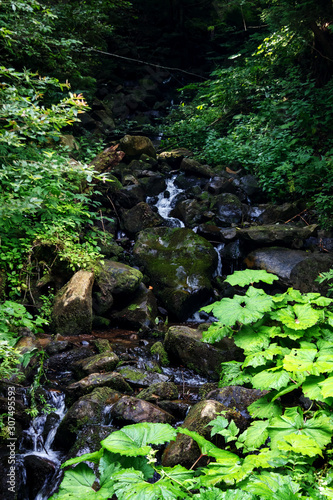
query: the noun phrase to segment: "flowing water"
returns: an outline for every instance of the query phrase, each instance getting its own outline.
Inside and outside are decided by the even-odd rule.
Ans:
[[[170,217],[170,213],[174,207],[177,200],[177,196],[183,192],[183,189],[179,188],[175,185],[175,180],[177,176],[176,174],[167,180],[166,190],[158,195],[157,203],[154,198],[147,198],[147,203],[155,205],[158,211],[159,215],[169,222],[171,227],[185,227],[184,223],[178,219],[173,217]]]

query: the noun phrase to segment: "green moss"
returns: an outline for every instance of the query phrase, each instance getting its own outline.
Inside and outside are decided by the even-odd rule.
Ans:
[[[155,355],[162,366],[168,366],[170,363],[166,352],[162,343],[161,342],[157,342],[151,347],[150,351],[152,355]]]

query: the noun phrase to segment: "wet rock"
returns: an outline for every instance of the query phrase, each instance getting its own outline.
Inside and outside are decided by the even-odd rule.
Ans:
[[[147,196],[156,196],[162,192],[166,189],[166,184],[164,176],[161,175],[154,172],[144,171],[146,172],[142,172],[147,176],[143,177],[139,177],[139,184],[143,189]]]
[[[233,359],[236,351],[229,350],[227,346],[223,349],[216,348],[215,346],[202,342],[202,334],[199,330],[180,325],[170,327],[165,337],[164,346],[170,358],[178,360],[183,365],[193,370],[197,373],[209,376],[216,380],[219,379],[221,363]]]
[[[156,373],[149,372],[141,369],[130,366],[120,366],[117,370],[125,379],[127,382],[136,387],[148,387],[153,384],[164,382],[168,382],[168,376]]]
[[[185,401],[181,400],[161,400],[163,401],[158,401],[157,405],[161,408],[167,412],[171,414],[178,420],[184,420],[191,406],[191,404]]]
[[[164,220],[158,213],[154,212],[150,206],[146,202],[141,202],[136,205],[130,209],[122,212],[122,221],[124,230],[132,234],[135,234],[145,229],[160,226],[164,224]]]
[[[132,294],[138,287],[142,280],[143,276],[141,272],[125,264],[113,261],[104,260],[104,263],[100,265],[99,272],[96,280],[97,290],[94,294],[94,309],[98,315],[102,315],[110,309],[113,303],[114,295],[125,294]]]
[[[154,147],[151,141],[148,137],[141,136],[137,136],[125,135],[120,141],[119,149],[124,152],[127,158],[140,158],[141,154],[145,154],[151,157],[156,158],[156,152]]]
[[[55,354],[57,354],[64,351],[69,348],[71,344],[67,341],[65,340],[61,341],[59,340],[55,340],[50,342],[47,346],[45,350],[48,355],[51,356]]]
[[[239,185],[239,180],[237,176],[229,174],[226,172],[222,172],[220,176],[215,176],[208,182],[206,186],[206,190],[211,194],[216,195],[223,193],[236,193],[238,189]]]
[[[26,468],[27,478],[27,486],[29,498],[33,499],[35,498],[47,479],[49,479],[54,473],[56,469],[55,463],[48,459],[44,457],[40,457],[35,455],[29,455],[24,458],[24,464]]]
[[[263,210],[261,214],[258,219],[261,223],[266,224],[272,224],[277,222],[281,222],[285,223],[297,215],[300,211],[299,207],[296,202],[291,203],[287,202],[281,205],[266,204],[268,205],[258,205]]]
[[[182,426],[192,431],[195,431],[210,441],[210,436],[211,428],[208,424],[222,412],[226,410],[225,406],[218,402],[213,400],[206,400],[198,403],[191,408]],[[164,451],[162,458],[162,465],[168,467],[172,467],[178,464],[182,465],[188,468],[192,467],[199,457],[201,453],[197,444],[188,436],[182,434],[178,434],[176,440],[171,442]],[[234,410],[227,410],[226,417],[229,420],[233,419],[237,425],[241,419],[240,414]],[[197,464],[200,466],[205,465],[208,461],[205,459]]]
[[[276,224],[272,225],[253,226],[246,228],[237,229],[237,237],[248,240],[258,245],[275,243],[279,242],[285,246],[290,246],[295,248],[299,248],[303,245],[303,241],[315,234],[317,230],[317,226],[315,224],[303,227],[287,224]]]
[[[118,430],[109,425],[89,425],[81,430],[78,434],[77,439],[67,455],[66,459],[74,458],[82,455],[88,453],[92,453],[99,450],[101,447],[101,441],[110,435],[113,431]]]
[[[118,356],[113,352],[104,352],[76,362],[75,362],[73,366],[75,370],[80,376],[84,375],[95,374],[101,371],[107,372],[111,372],[115,368],[119,361]]]
[[[173,423],[175,420],[173,416],[160,408],[146,401],[130,396],[124,396],[118,400],[111,410],[111,414],[115,421],[121,425],[132,424],[143,422],[162,423]]]
[[[78,348],[75,348],[69,351],[63,352],[52,356],[48,359],[47,364],[47,369],[56,372],[60,372],[74,369],[73,368],[73,364],[79,360],[93,356],[92,355],[92,350],[87,347],[82,347]]]
[[[228,193],[223,193],[217,197],[215,207],[217,211],[217,222],[223,226],[230,226],[233,224],[238,224],[242,221],[243,213],[242,203],[236,195]]]
[[[94,340],[94,344],[99,353],[103,353],[107,351],[112,351],[112,349],[108,340],[106,339],[101,338]]]
[[[269,392],[270,391],[262,391],[254,389],[247,388],[239,386],[230,386],[219,389],[215,389],[211,391],[206,395],[206,399],[212,399],[217,401],[221,403],[228,408],[232,409],[236,409],[242,416],[246,418],[250,418],[247,408],[254,402]]]
[[[193,174],[209,178],[213,176],[213,170],[207,165],[203,165],[199,162],[191,158],[183,158],[180,165],[180,170]]]
[[[150,353],[157,359],[158,363],[162,366],[167,366],[170,364],[169,361],[168,356],[166,352],[162,343],[163,342],[156,342],[156,343],[152,345],[150,349]]]
[[[133,184],[125,187],[118,191],[116,201],[117,205],[123,208],[129,209],[141,202],[145,202],[146,196],[142,187],[138,185]]]
[[[282,279],[289,280],[292,271],[295,266],[304,260],[308,258],[308,253],[300,250],[292,250],[287,248],[277,247],[269,247],[255,250],[248,255],[244,261],[246,265],[250,268],[262,269],[275,274]]]
[[[66,387],[66,396],[68,395],[70,401],[73,402],[82,396],[91,392],[98,387],[108,387],[116,391],[123,393],[132,393],[133,390],[129,384],[125,380],[121,374],[117,372],[113,372],[109,373],[93,373],[84,378],[77,382],[73,383]]]
[[[293,287],[300,290],[303,293],[314,292],[318,292],[326,296],[328,291],[328,286],[327,281],[321,284],[315,281],[321,272],[326,272],[333,268],[333,254],[327,254],[314,253],[307,256],[307,258],[295,265],[290,274],[290,281]]]
[[[260,188],[257,180],[255,176],[254,176],[250,174],[244,176],[240,178],[240,187],[246,194],[251,200],[252,202],[255,201],[262,199],[262,192]]]
[[[124,156],[124,153],[115,146],[111,146],[100,153],[92,160],[91,165],[93,165],[96,171],[102,173],[108,171],[120,163]],[[113,189],[115,188],[120,189],[122,186],[120,182],[115,177],[112,184],[114,184]]]
[[[155,322],[158,312],[156,299],[152,290],[148,289],[142,282],[128,306],[120,311],[112,315],[112,317],[115,321],[124,326],[135,329],[147,330],[155,326]]]
[[[176,207],[171,211],[170,215],[179,219],[184,222],[185,226],[192,228],[204,222],[213,217],[213,212],[210,217],[208,215],[206,203],[198,200],[189,199],[187,200],[179,201],[176,205]]]
[[[147,388],[142,390],[137,397],[146,401],[155,403],[161,400],[173,400],[178,398],[178,388],[174,383],[170,382],[161,382],[159,383],[153,384]]]
[[[187,228],[156,228],[140,232],[133,251],[139,265],[144,266],[144,271],[149,277],[155,293],[169,312],[182,320],[187,318],[207,302],[212,293],[211,279],[217,264],[217,255],[212,245],[203,238],[197,235]]]
[[[54,447],[67,450],[74,444],[77,434],[83,427],[95,424],[100,424],[104,422],[104,413],[110,405],[114,404],[122,395],[110,388],[106,387],[100,387],[95,389],[89,394],[82,397],[71,406],[59,426],[54,441]]]
[[[59,291],[55,298],[52,314],[53,322],[53,326],[56,332],[62,335],[69,335],[90,334],[92,326],[92,288],[94,280],[94,273],[81,270],[74,274],[70,281]]]
[[[188,157],[193,156],[192,152],[184,148],[179,148],[169,151],[165,151],[159,154],[158,157],[159,160],[166,163],[172,167],[175,168],[179,168],[180,164],[184,157]]]
[[[237,233],[236,232],[236,228],[221,228],[215,225],[208,222],[203,224],[199,225],[197,232],[200,235],[211,241],[228,243],[236,238]]]

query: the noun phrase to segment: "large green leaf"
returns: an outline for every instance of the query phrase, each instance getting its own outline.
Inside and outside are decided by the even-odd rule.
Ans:
[[[186,498],[186,491],[180,484],[167,478],[162,478],[153,484],[145,481],[141,472],[133,469],[128,469],[115,473],[113,476],[115,483],[114,489],[118,500],[169,500],[173,500]]]
[[[262,290],[249,287],[249,288],[244,296],[235,295],[232,299],[228,298],[224,298],[220,301],[205,307],[201,309],[209,314],[212,310],[213,315],[220,321],[223,326],[234,326],[237,322],[243,324],[249,324],[261,319],[264,313],[270,311],[273,303],[272,297],[268,295]]]
[[[298,407],[286,409],[284,415],[272,419],[268,428],[269,435],[271,439],[271,445],[272,449],[278,447],[278,441],[283,441],[284,437],[291,434],[303,435],[312,438],[322,450],[330,441],[333,433],[333,427],[328,416],[319,414],[315,414],[313,418],[304,420],[302,410]]]
[[[175,439],[177,432],[173,427],[168,424],[152,423],[142,423],[126,426],[119,431],[114,432],[101,442],[102,446],[111,452],[129,456],[147,455],[151,448],[149,445],[157,444],[162,444]]]
[[[320,448],[314,439],[306,435],[300,434],[292,433],[284,436],[282,441],[278,441],[277,444],[278,449],[289,452],[291,451],[295,453],[298,453],[312,457],[319,455],[323,456],[322,452]]]
[[[290,374],[286,371],[278,367],[274,367],[267,370],[263,370],[254,376],[251,381],[253,388],[262,390],[273,389],[279,390],[284,387],[287,386],[290,380]]]
[[[247,409],[250,414],[252,418],[270,418],[275,417],[281,415],[282,411],[280,404],[276,401],[272,402],[272,394],[267,394],[256,401],[249,405]]]
[[[326,398],[333,397],[333,376],[329,377],[325,380],[321,382],[318,383],[319,386],[323,397]]]
[[[234,361],[227,362],[221,363],[221,383],[223,387],[230,385],[243,385],[251,381],[251,377],[249,374],[242,372],[242,362]]]
[[[286,326],[294,330],[304,330],[316,324],[320,316],[318,311],[312,308],[310,304],[297,304],[293,306],[289,305],[287,307],[271,312],[271,318],[277,320],[281,322]]]
[[[271,500],[271,499],[278,500],[297,500],[302,497],[297,496],[296,494],[300,487],[298,484],[293,482],[289,476],[266,471],[262,471],[261,476],[252,475],[243,488],[244,490],[259,496],[260,499]]]
[[[265,350],[269,346],[270,340],[269,333],[264,329],[259,328],[258,330],[255,330],[251,327],[247,325],[242,327],[238,333],[234,336],[234,340],[236,345],[244,350],[244,354],[247,355],[258,351]]]
[[[259,449],[265,442],[268,437],[268,433],[267,428],[269,424],[269,420],[258,420],[253,422],[252,422],[250,426],[239,436],[238,443],[243,443],[246,450],[253,451]]]
[[[250,285],[254,283],[262,282],[270,284],[279,279],[277,276],[264,270],[255,270],[247,269],[240,271],[236,271],[231,275],[227,277],[225,281],[232,286],[236,286],[237,285],[243,287]]]
[[[292,349],[290,353],[284,357],[283,362],[283,367],[286,371],[291,372],[302,372],[306,371],[310,373],[312,369],[315,358],[318,352],[316,348],[311,349]]]
[[[52,496],[49,500],[77,500],[78,498],[88,500],[106,500],[113,495],[113,487],[109,484],[109,489],[100,490],[96,492],[92,487],[96,480],[95,474],[88,465],[81,463],[74,469],[66,471],[58,493]]]

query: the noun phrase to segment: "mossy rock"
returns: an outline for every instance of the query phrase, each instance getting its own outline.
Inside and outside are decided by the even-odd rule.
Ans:
[[[211,279],[217,264],[217,255],[212,245],[206,240],[186,228],[163,228],[148,229],[139,233],[133,252],[139,265],[144,266],[144,272],[148,275],[150,282],[157,296],[171,314],[182,320],[186,319],[208,300],[212,293]]]
[[[151,346],[150,351],[152,355],[156,357],[161,366],[168,366],[170,363],[165,349],[162,343],[163,342],[156,342]]]
[[[146,401],[152,402],[156,402],[160,400],[174,400],[178,398],[178,388],[174,383],[170,382],[163,382],[159,383],[153,384],[147,388],[142,390],[137,397]]]
[[[174,423],[175,419],[172,415],[161,409],[149,402],[130,396],[124,396],[114,404],[111,410],[111,414],[115,421],[121,425],[133,424],[142,422],[163,423]]]
[[[107,407],[115,403],[115,402],[123,395],[112,389],[107,387],[100,387],[95,389],[89,394],[82,397],[71,406],[59,426],[55,438],[54,443],[55,449],[69,449],[75,442],[78,432],[86,426],[95,424],[98,425],[103,423],[105,416],[104,414]]]
[[[59,291],[55,298],[52,314],[54,328],[57,333],[63,335],[69,335],[90,334],[92,327],[92,290],[94,279],[94,273],[82,270],[74,274],[70,281]]]
[[[79,361],[74,364],[74,368],[77,373],[81,376],[88,375],[94,373],[101,372],[99,371],[109,372],[113,371],[117,365],[119,361],[118,356],[114,352],[110,351],[106,351],[101,353]]]
[[[155,296],[152,290],[148,289],[142,282],[134,294],[130,304],[120,311],[117,312],[112,315],[112,319],[122,326],[143,331],[149,330],[155,326],[155,322],[158,312],[157,304]]]
[[[78,399],[82,396],[91,392],[98,387],[108,387],[116,391],[123,393],[132,393],[133,390],[129,384],[125,380],[120,373],[116,372],[112,372],[108,373],[93,373],[84,378],[77,382],[75,382],[66,387],[66,394],[67,402],[73,402]]]
[[[166,382],[168,381],[168,376],[162,374],[154,373],[143,370],[129,366],[120,366],[117,370],[125,379],[129,383],[134,386],[139,387],[147,387],[155,383]]]

